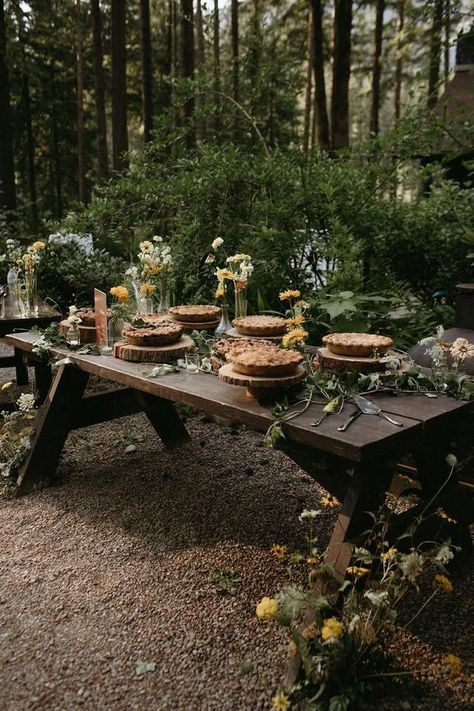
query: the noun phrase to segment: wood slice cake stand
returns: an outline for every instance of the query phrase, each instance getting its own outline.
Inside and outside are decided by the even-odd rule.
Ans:
[[[195,345],[193,340],[188,335],[184,335],[173,344],[162,346],[142,346],[134,345],[124,342],[119,342],[114,345],[114,356],[120,359],[135,362],[165,363],[185,356],[187,352],[193,349]]]
[[[80,336],[80,343],[85,344],[92,343],[96,343],[96,328],[93,326],[85,326],[80,324],[78,328]],[[70,325],[66,320],[60,321],[59,328],[60,332],[63,336],[67,337],[68,330]]]
[[[193,330],[202,331],[214,332],[220,322],[220,319],[209,321],[200,322],[184,321],[169,317],[169,321],[179,324],[185,333],[192,333]]]
[[[300,364],[293,374],[287,376],[275,377],[252,376],[239,373],[234,370],[233,364],[229,363],[221,367],[218,373],[218,378],[229,384],[246,387],[246,392],[247,396],[260,401],[273,402],[284,388],[291,386],[300,382],[306,377],[306,369]]]
[[[282,339],[284,334],[276,336],[262,336],[248,335],[242,334],[234,327],[233,327],[223,334],[223,337],[249,339],[264,340],[279,344]]]
[[[365,373],[370,372],[376,372],[385,369],[384,363],[380,363],[380,358],[358,356],[354,357],[336,354],[331,352],[327,347],[322,347],[318,349],[318,361],[322,370],[331,370],[351,372],[354,371]]]

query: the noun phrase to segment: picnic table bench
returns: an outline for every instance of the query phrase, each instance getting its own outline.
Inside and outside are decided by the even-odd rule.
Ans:
[[[315,402],[305,413],[282,425],[285,436],[280,448],[330,493],[343,503],[334,527],[327,553],[327,561],[333,565],[338,576],[343,580],[358,535],[371,526],[366,511],[376,511],[385,493],[391,487],[396,464],[404,455],[411,454],[416,465],[416,480],[422,507],[441,489],[447,496],[450,516],[458,522],[450,527],[449,536],[467,551],[471,544],[468,527],[472,517],[465,492],[459,495],[455,472],[448,480],[450,469],[446,461],[452,434],[460,417],[469,416],[471,404],[442,395],[429,399],[420,394],[379,394],[370,396],[383,410],[402,422],[404,427],[396,427],[380,417],[361,415],[345,433],[336,429],[356,407],[347,402],[342,413],[328,416],[317,429],[310,424],[322,413],[323,401]],[[270,408],[246,396],[244,388],[228,385],[211,374],[182,372],[169,374],[156,378],[148,377],[154,365],[132,363],[109,356],[79,355],[62,348],[51,348],[51,357],[68,357],[70,364],[58,365],[52,378],[50,366],[31,352],[37,333],[10,334],[6,340],[34,366],[39,394],[44,401],[39,411],[31,450],[18,476],[18,494],[49,484],[54,478],[63,446],[69,431],[143,411],[167,448],[182,445],[189,439],[189,435],[175,407],[178,402],[258,431],[265,432],[273,420]],[[91,374],[119,385],[118,389],[90,395],[84,393]]]

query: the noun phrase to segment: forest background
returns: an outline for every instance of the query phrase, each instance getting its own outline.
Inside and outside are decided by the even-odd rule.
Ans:
[[[432,292],[444,291],[450,300],[457,282],[471,279],[474,242],[474,192],[469,177],[461,184],[449,175],[449,164],[474,146],[472,115],[455,123],[443,112],[443,94],[453,78],[457,35],[468,32],[474,17],[472,4],[458,0],[332,1],[308,0],[234,0],[205,3],[200,0],[0,0],[0,241],[12,235],[25,241],[57,230],[94,235],[95,254],[86,260],[75,246],[50,248],[40,281],[42,292],[62,304],[86,300],[93,285],[111,286],[134,256],[138,240],[159,233],[170,240],[175,258],[174,299],[212,299],[213,273],[204,261],[212,239],[222,236],[228,251],[250,251],[257,266],[250,295],[254,308],[274,307],[279,288],[295,285],[343,318],[360,310],[362,328],[370,313],[417,301],[427,330],[440,317],[433,310]],[[334,294],[348,292],[344,311]]]

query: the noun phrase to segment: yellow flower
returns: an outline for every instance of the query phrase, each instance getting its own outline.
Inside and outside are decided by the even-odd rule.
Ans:
[[[279,559],[283,559],[285,556],[287,552],[287,547],[282,545],[276,544],[274,544],[271,549],[275,556]]]
[[[305,330],[301,328],[297,328],[289,332],[283,336],[282,341],[282,345],[286,348],[290,346],[298,344],[303,343],[308,336],[308,334]]]
[[[334,496],[330,495],[323,495],[321,498],[321,503],[324,507],[329,508],[334,508],[340,505],[340,503],[338,499]]]
[[[266,620],[272,620],[276,615],[278,611],[279,606],[278,601],[273,598],[267,597],[263,597],[261,601],[257,604],[256,609],[256,615],[259,619]]]
[[[286,319],[286,324],[289,330],[290,330],[299,326],[305,322],[304,316],[302,315],[296,315],[296,316]]]
[[[442,588],[445,592],[450,593],[454,590],[453,586],[450,580],[446,576],[439,574],[434,577],[433,585]]]
[[[309,565],[318,565],[321,563],[321,559],[315,556],[310,556],[306,558],[306,563]]]
[[[129,293],[126,287],[122,286],[117,286],[110,289],[110,294],[114,297],[121,303],[125,303],[129,297]]]
[[[216,270],[216,274],[219,282],[222,282],[227,279],[228,280],[235,280],[236,277],[233,272],[228,269],[224,268],[221,268]]]
[[[156,261],[151,261],[147,263],[146,264],[143,271],[147,273],[151,276],[158,274],[161,270],[162,270],[163,266],[160,262]]]
[[[286,290],[279,293],[279,299],[282,301],[286,300],[297,299],[301,296],[301,292],[298,290]]]
[[[346,568],[346,572],[350,575],[352,575],[356,577],[362,577],[366,575],[370,572],[368,568],[360,567],[356,566],[353,566]]]
[[[319,636],[320,635],[320,631],[318,627],[313,623],[303,629],[302,634],[303,639],[308,640],[312,639]]]
[[[342,635],[344,630],[344,626],[342,622],[336,618],[332,617],[325,620],[324,626],[322,627],[321,634],[323,640],[327,641],[336,639]]]
[[[33,250],[38,251],[44,250],[46,246],[44,242],[42,241],[35,241],[31,246]]]
[[[33,257],[29,254],[26,254],[22,256],[22,260],[24,265],[27,269],[35,267],[34,266],[34,261]]]
[[[152,296],[155,293],[156,289],[156,285],[149,283],[144,283],[140,285],[140,293],[146,297],[148,298]]]
[[[449,654],[444,657],[443,661],[449,668],[450,674],[452,678],[457,678],[461,674],[462,670],[462,661],[457,655]]]
[[[222,298],[224,295],[224,289],[222,285],[219,285],[214,294],[216,300],[217,299]]]
[[[239,291],[243,289],[247,286],[247,281],[243,280],[238,280],[236,281],[235,282],[235,288],[238,292]]]
[[[4,391],[10,388],[13,384],[13,382],[12,381],[8,381],[10,382],[3,383],[1,387],[1,390]]]
[[[381,559],[385,561],[386,560],[390,560],[396,557],[398,551],[397,549],[392,547],[393,548],[390,548],[385,552],[381,554]]]
[[[272,698],[272,707],[274,711],[286,711],[291,707],[291,703],[289,698],[284,691],[280,691],[279,693]]]
[[[441,507],[437,509],[437,515],[441,518],[445,520],[450,523],[456,524],[458,520],[451,518]]]

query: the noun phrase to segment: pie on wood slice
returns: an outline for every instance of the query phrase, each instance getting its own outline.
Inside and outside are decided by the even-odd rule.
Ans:
[[[276,316],[262,315],[257,315],[253,316],[242,317],[235,319],[232,323],[239,333],[252,336],[277,336],[282,335],[286,332],[287,328],[286,322],[284,318]]]
[[[239,373],[246,375],[258,377],[281,377],[293,374],[304,360],[301,354],[291,350],[286,350],[268,346],[244,351],[232,357],[232,365],[234,370]]]
[[[179,306],[170,307],[169,312],[174,319],[180,322],[200,323],[213,322],[219,319],[221,315],[221,308],[213,305],[181,305]]]
[[[141,346],[156,347],[168,345],[174,343],[180,339],[183,333],[182,327],[175,323],[165,322],[167,323],[148,324],[144,327],[130,327],[123,330],[123,335],[127,342],[132,345]]]
[[[81,320],[81,325],[89,327],[96,327],[95,313],[94,309],[90,308],[83,308],[78,310],[76,314]],[[111,313],[110,309],[107,309],[107,317],[109,318],[111,317]]]
[[[253,339],[249,337],[248,339],[234,338],[226,338],[215,342],[212,347],[213,352],[222,359],[230,360],[230,355],[239,353],[257,348],[268,347],[274,347],[274,342],[261,339]]]
[[[323,337],[323,342],[328,349],[334,354],[353,357],[367,357],[385,354],[393,344],[393,340],[389,337],[376,334],[356,333],[332,333]]]

